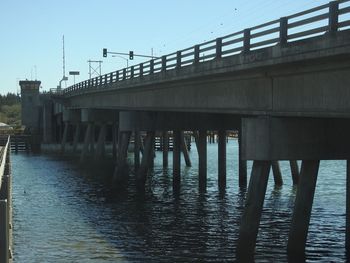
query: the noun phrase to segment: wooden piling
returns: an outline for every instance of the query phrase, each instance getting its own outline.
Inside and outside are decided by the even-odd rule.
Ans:
[[[311,213],[318,172],[320,160],[304,160],[301,167],[300,182],[298,185],[294,208],[287,248],[289,255],[294,256],[300,256],[304,255]]]
[[[268,179],[270,171],[271,163],[270,161],[254,161],[251,174],[245,208],[242,216],[240,228],[239,233],[239,237],[237,251],[237,257],[240,262],[253,262],[254,253],[256,240],[265,196]]]

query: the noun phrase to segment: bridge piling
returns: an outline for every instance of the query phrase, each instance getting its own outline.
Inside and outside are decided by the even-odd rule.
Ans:
[[[300,181],[298,185],[294,208],[289,236],[288,241],[287,250],[289,255],[299,257],[304,255],[310,219],[313,201],[317,178],[320,160],[303,160],[301,168]]]
[[[149,131],[146,136],[144,146],[144,153],[142,156],[141,164],[139,169],[137,172],[137,179],[136,177],[137,183],[137,187],[140,192],[143,192],[145,188],[145,184],[150,166],[151,160],[154,159],[153,154],[154,140],[155,136],[155,132],[153,131]]]
[[[80,162],[81,162],[85,161],[89,151],[89,147],[91,139],[92,131],[92,124],[90,123],[88,123],[85,133],[84,140],[83,148],[81,154],[80,158]]]
[[[181,149],[183,153],[184,158],[186,166],[189,167],[193,166],[192,165],[188,151],[187,145],[185,140],[184,133],[185,132],[181,132]]]
[[[300,177],[299,173],[299,169],[298,164],[296,160],[290,160],[290,166],[292,178],[293,184],[294,185],[298,184],[299,178]]]
[[[199,190],[200,192],[204,192],[206,191],[207,183],[207,131],[205,130],[199,130],[198,137],[198,142],[197,149],[198,147],[199,162],[198,160],[199,166],[198,170],[199,176]]]
[[[134,131],[134,169],[136,173],[140,167],[140,152],[141,138],[140,131]]]
[[[181,174],[181,131],[177,130],[174,130],[173,133],[173,188],[174,192],[178,192],[180,190]]]
[[[118,148],[117,159],[115,168],[113,176],[113,182],[117,184],[122,183],[125,181],[127,175],[128,175],[127,154],[129,144],[131,135],[131,131],[122,131],[124,132],[120,132],[120,137],[118,141]]]
[[[267,185],[271,165],[271,161],[254,161],[249,184],[245,208],[242,217],[239,232],[239,238],[237,248],[237,257],[240,262],[253,262],[254,253],[256,240],[262,212],[263,206]]]
[[[163,167],[168,167],[168,158],[169,142],[169,135],[168,131],[163,131],[162,134],[162,144],[163,148],[162,146],[163,154]]]
[[[276,186],[282,186],[283,184],[282,174],[281,171],[279,163],[279,161],[272,161],[272,168],[274,180]]]
[[[100,129],[97,142],[95,156],[95,160],[101,159],[104,156],[105,152],[105,146],[106,134],[107,126],[104,122],[100,127]]]
[[[219,191],[222,192],[225,190],[226,184],[226,131],[224,130],[219,130],[218,133],[218,179]]]
[[[91,129],[90,144],[90,149],[89,149],[91,157],[92,156],[94,156],[95,152],[95,129],[96,127],[94,122],[92,122],[91,125]]]
[[[239,170],[238,168],[239,180],[239,187],[244,188],[246,187],[247,183],[247,162],[246,160],[242,160],[242,149],[241,145],[242,137],[242,133],[243,132],[239,131],[238,136],[238,162]]]
[[[61,143],[61,153],[63,154],[65,151],[65,147],[67,140],[69,125],[69,123],[68,122],[64,122],[64,129],[62,138]]]
[[[75,152],[76,154],[78,145],[79,141],[80,133],[80,128],[81,124],[78,122],[76,125],[73,141],[73,148],[72,150],[74,154]]]

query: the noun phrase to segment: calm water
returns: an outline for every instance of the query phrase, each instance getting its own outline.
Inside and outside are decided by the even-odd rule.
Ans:
[[[154,172],[149,179],[145,196],[141,196],[135,193],[131,177],[128,192],[115,192],[110,188],[109,179],[114,167],[109,164],[103,169],[87,167],[83,168],[68,160],[52,156],[12,155],[13,177],[14,251],[15,262],[213,262],[234,261],[239,223],[243,208],[245,192],[239,190],[237,170],[237,144],[235,140],[228,143],[227,180],[227,191],[223,197],[218,194],[217,179],[217,144],[208,144],[208,189],[206,194],[199,194],[197,188],[197,153],[194,147],[191,152],[192,168],[183,167],[181,192],[179,196],[174,196],[172,190],[171,168],[163,171],[161,152],[157,153]],[[323,161],[320,168],[307,245],[307,262],[345,262],[345,162]],[[284,184],[282,188],[274,188],[272,173],[270,176],[258,238],[255,258],[257,262],[287,262],[286,245],[295,194],[287,161],[281,162]],[[170,154],[169,163],[170,168],[172,159]]]

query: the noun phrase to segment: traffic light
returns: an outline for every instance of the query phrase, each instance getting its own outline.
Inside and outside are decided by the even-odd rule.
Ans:
[[[103,48],[103,57],[107,57],[107,48]]]
[[[132,60],[133,60],[134,56],[134,52],[133,51],[129,51],[129,59]]]

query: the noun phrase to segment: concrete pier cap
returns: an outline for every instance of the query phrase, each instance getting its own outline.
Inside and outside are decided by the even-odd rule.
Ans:
[[[114,110],[104,109],[82,109],[80,110],[81,114],[81,122],[86,122],[105,123],[112,123],[117,121],[118,119],[118,111]]]
[[[81,111],[76,109],[63,109],[62,114],[62,118],[63,122],[77,123],[81,121]]]

